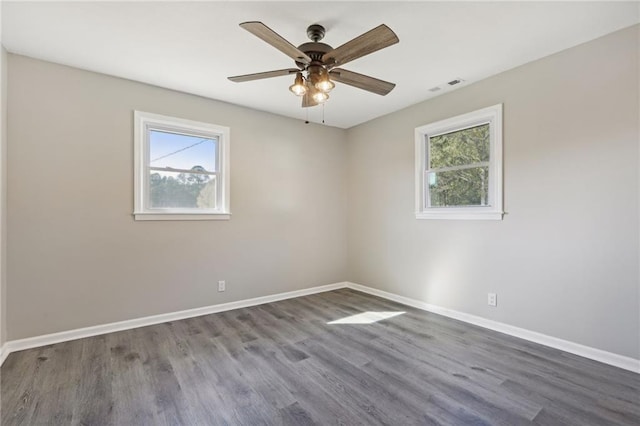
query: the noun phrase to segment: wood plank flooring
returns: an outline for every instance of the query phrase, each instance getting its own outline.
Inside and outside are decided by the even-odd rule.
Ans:
[[[316,295],[52,345],[10,354],[1,369],[1,425],[411,425],[640,425],[640,375],[348,289],[343,289]],[[369,311],[405,313],[370,324],[327,324],[338,319]]]

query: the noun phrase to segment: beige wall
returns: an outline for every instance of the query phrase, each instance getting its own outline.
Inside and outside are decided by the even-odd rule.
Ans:
[[[638,25],[526,65],[352,129],[348,132],[349,184],[349,280],[434,304],[635,358],[640,358],[638,179],[639,112]],[[507,214],[503,221],[464,221],[416,220],[414,216],[414,127],[498,103],[504,103],[504,198]],[[487,292],[498,293],[498,308],[487,307]]]
[[[9,120],[8,257],[9,339],[15,339],[299,289],[342,281],[346,275],[346,156],[345,131],[316,125],[159,88],[9,54]],[[139,222],[133,221],[133,113],[134,109],[223,125],[231,127],[231,208],[233,215],[231,221]],[[217,293],[217,280],[227,280],[227,292]]]

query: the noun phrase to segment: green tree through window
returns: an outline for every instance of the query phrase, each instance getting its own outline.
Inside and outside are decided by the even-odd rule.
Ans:
[[[493,220],[503,220],[502,173],[502,103],[487,107],[420,126],[415,128],[415,195],[416,219]]]
[[[194,166],[190,169],[195,173],[175,173],[175,175],[167,173],[161,174],[156,172],[151,174],[149,183],[150,185],[150,204],[152,208],[211,208],[215,207],[215,177],[202,173],[207,171],[201,166]]]
[[[461,206],[485,206],[488,202],[489,163],[490,157],[490,130],[489,123],[431,137],[429,137],[428,168],[427,179],[431,207]]]

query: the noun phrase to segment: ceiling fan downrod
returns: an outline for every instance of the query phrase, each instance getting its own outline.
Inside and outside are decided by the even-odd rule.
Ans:
[[[324,27],[322,25],[316,24],[311,24],[307,29],[307,34],[308,38],[314,42],[318,42],[324,38],[326,32]]]

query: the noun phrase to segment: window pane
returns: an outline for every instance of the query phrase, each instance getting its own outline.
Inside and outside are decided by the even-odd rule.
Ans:
[[[430,172],[426,174],[431,207],[466,206],[484,206],[488,205],[489,168],[485,167],[479,167],[445,171],[441,172]]]
[[[490,132],[489,123],[478,126],[440,135],[429,138],[429,169],[472,164],[489,161],[490,151]]]
[[[216,209],[217,192],[216,176],[214,175],[187,173],[167,172],[156,172],[152,171],[149,177],[149,188],[150,192],[149,197],[150,208],[191,208]]]
[[[177,169],[190,170],[195,167],[209,171],[216,171],[216,158],[217,138],[207,138],[150,130],[149,137],[150,166],[155,167],[169,167]]]

